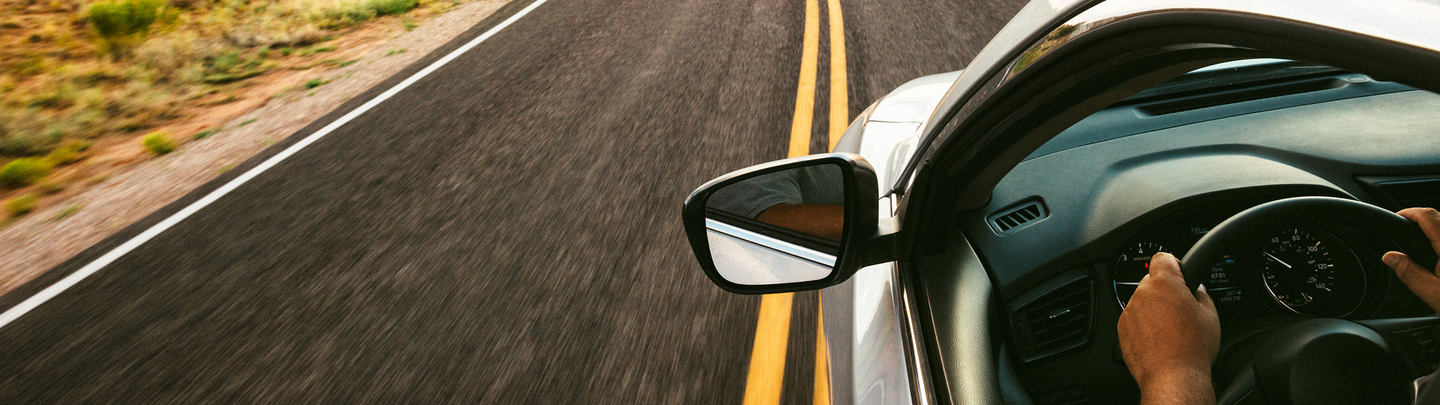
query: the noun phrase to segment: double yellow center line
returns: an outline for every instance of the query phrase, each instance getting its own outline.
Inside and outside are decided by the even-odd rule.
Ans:
[[[762,295],[744,399],[746,405],[778,404],[781,398],[787,344],[794,293]],[[819,54],[819,14],[818,0],[806,0],[804,35],[801,64],[788,156],[795,157],[809,155],[814,112]],[[848,91],[843,20],[839,0],[827,0],[830,61],[828,150],[833,150],[849,123]],[[828,370],[828,349],[824,340],[823,311],[817,320],[814,401],[816,405],[830,405]]]

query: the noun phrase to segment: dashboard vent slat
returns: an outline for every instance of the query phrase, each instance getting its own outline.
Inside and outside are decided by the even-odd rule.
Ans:
[[[1048,211],[1040,201],[1029,201],[991,215],[988,220],[989,224],[996,233],[1003,235],[1012,233],[1049,216]]]
[[[1036,360],[1088,344],[1092,325],[1093,311],[1093,282],[1086,276],[1056,288],[1028,302],[1013,312],[1015,335],[1020,356],[1027,362]]]

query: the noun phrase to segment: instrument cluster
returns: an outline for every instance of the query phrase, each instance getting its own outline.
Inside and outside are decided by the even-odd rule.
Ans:
[[[1296,226],[1276,230],[1230,254],[1222,261],[1212,265],[1208,280],[1203,283],[1225,320],[1225,313],[1263,314],[1267,312],[1277,314],[1291,313],[1314,317],[1342,318],[1356,312],[1365,300],[1369,288],[1366,271],[1353,248],[1336,235],[1314,227]],[[1143,237],[1127,243],[1114,261],[1111,277],[1117,302],[1123,310],[1149,268],[1149,260],[1155,253],[1166,252],[1180,257],[1220,220],[1212,220],[1195,223],[1155,227]]]

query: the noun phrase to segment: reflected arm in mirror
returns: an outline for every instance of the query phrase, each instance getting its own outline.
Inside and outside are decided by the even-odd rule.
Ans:
[[[840,166],[827,164],[790,169],[756,176],[727,186],[715,192],[708,203],[709,208],[727,212],[740,217],[753,219],[767,224],[839,241],[844,229],[844,186]]]
[[[686,234],[707,276],[726,291],[748,294],[802,291],[826,287],[841,282],[870,259],[880,257],[894,246],[882,244],[878,254],[870,254],[871,239],[876,233],[878,191],[874,170],[859,156],[842,153],[799,157],[755,166],[722,176],[699,188],[686,199],[683,214]]]
[[[844,205],[806,204],[778,204],[761,212],[755,219],[767,223],[814,235],[836,240],[840,239],[843,231]]]

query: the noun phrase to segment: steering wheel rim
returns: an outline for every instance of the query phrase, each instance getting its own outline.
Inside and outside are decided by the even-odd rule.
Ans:
[[[1417,224],[1388,210],[1359,201],[1330,197],[1294,197],[1261,204],[1238,213],[1216,226],[1200,238],[1180,262],[1187,286],[1193,291],[1204,281],[1213,265],[1257,235],[1285,226],[1300,224],[1337,225],[1360,230],[1367,238],[1386,241],[1427,269],[1435,269],[1436,256],[1428,240]]]
[[[1303,226],[1340,227],[1360,233],[1360,237],[1386,242],[1427,268],[1435,268],[1436,256],[1431,244],[1417,224],[1388,210],[1355,200],[1329,197],[1296,197],[1261,204],[1236,214],[1212,229],[1194,245],[1180,262],[1187,286],[1193,291],[1208,277],[1213,265],[1224,260],[1225,256],[1245,247],[1265,234],[1284,227]],[[1280,389],[1265,397],[1291,403],[1286,387],[1291,385],[1290,371],[1295,361],[1313,361],[1317,341],[1361,340],[1365,343],[1348,345],[1346,350],[1379,350],[1376,355],[1387,358],[1385,365],[1372,365],[1372,369],[1382,372],[1400,358],[1395,350],[1376,332],[1352,322],[1335,319],[1310,319],[1276,330],[1265,340],[1263,353],[1252,359],[1222,397],[1220,403],[1240,403],[1257,385],[1270,387],[1266,391]],[[1312,350],[1309,357],[1298,355],[1303,350]],[[1388,381],[1394,378],[1387,376],[1381,379]]]

